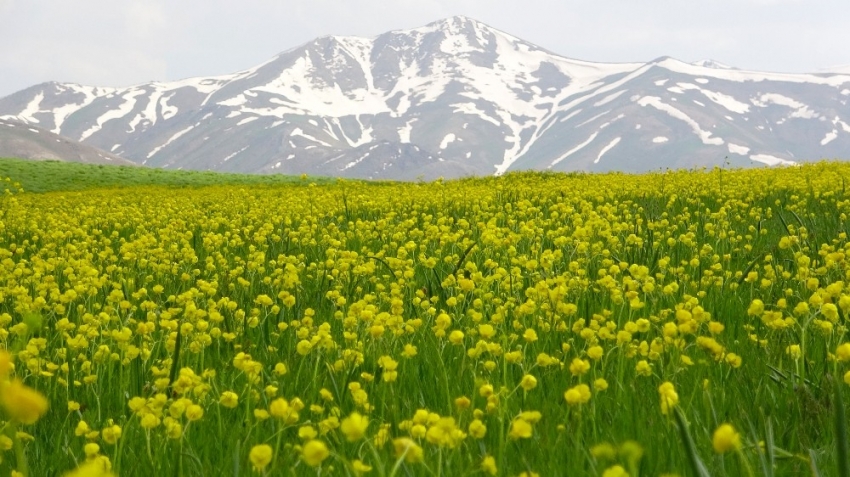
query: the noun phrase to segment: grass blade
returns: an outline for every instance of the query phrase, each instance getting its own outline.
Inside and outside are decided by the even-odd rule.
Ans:
[[[837,450],[836,455],[838,462],[838,477],[850,477],[850,460],[848,460],[848,435],[844,403],[842,393],[843,382],[834,383],[835,393],[835,408],[836,444]]]
[[[775,466],[776,458],[774,443],[774,438],[772,424],[772,419],[768,418],[766,424],[766,437],[765,442],[767,457],[768,469],[766,470],[770,473],[766,473],[766,477],[773,477],[773,470]]]
[[[679,407],[675,407],[674,415],[679,429],[682,441],[684,445],[690,466],[694,474],[699,477],[711,477],[707,469],[697,453],[696,447],[692,437],[689,431],[687,422],[682,412]]]
[[[812,473],[812,477],[821,477],[821,474],[818,468],[815,453],[813,449],[809,449],[809,458],[810,466]]]

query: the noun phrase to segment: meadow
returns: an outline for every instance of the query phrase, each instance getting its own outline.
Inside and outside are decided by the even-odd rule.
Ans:
[[[212,180],[212,184],[101,183],[93,169],[85,186],[39,185],[39,174],[6,180],[0,198],[0,348],[1,474],[32,476],[487,476],[848,476],[847,398],[850,382],[850,269],[848,164],[826,162],[793,168],[662,172],[644,175],[523,173],[427,183],[378,183],[281,177],[277,183]]]
[[[13,178],[27,192],[42,192],[80,190],[95,188],[149,186],[194,187],[221,185],[263,185],[290,184],[300,182],[300,177],[281,175],[240,174],[220,173],[208,171],[190,171],[128,166],[96,165],[57,161],[37,161],[9,158],[0,158],[0,178]],[[311,177],[311,182],[322,184],[332,182],[331,178]]]

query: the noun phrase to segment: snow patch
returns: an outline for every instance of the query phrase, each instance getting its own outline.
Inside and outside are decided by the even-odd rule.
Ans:
[[[457,139],[455,134],[453,133],[448,133],[443,139],[440,144],[440,149],[443,150],[447,148],[449,144],[453,142]]]
[[[347,170],[355,166],[360,163],[372,154],[368,152],[364,154],[364,155],[357,159],[348,163],[341,169],[342,171]]]
[[[709,83],[709,80],[704,78],[696,78],[695,80],[696,82],[701,84],[705,84]]]
[[[414,118],[406,123],[404,126],[398,128],[399,141],[402,143],[411,143],[411,134],[413,127],[413,123],[419,118]]]
[[[612,111],[608,110],[594,116],[587,120],[575,126],[577,128],[585,125],[596,120],[597,119],[611,112]]]
[[[232,158],[246,150],[249,146],[246,146],[241,149],[225,157],[222,162],[226,162]]]
[[[755,155],[751,155],[749,156],[751,160],[769,165],[769,166],[784,165],[795,165],[797,162],[787,160],[770,155],[764,154],[759,154]]]
[[[245,124],[247,124],[260,118],[257,116],[251,116],[243,119],[238,122],[237,122],[236,126],[241,126]]]
[[[105,123],[111,120],[124,117],[132,112],[136,104],[136,97],[145,94],[145,90],[132,90],[121,97],[125,101],[116,108],[109,110],[104,114],[96,119],[96,124],[81,134],[80,141],[83,141],[88,138],[93,134],[102,129]]]
[[[568,151],[564,154],[553,161],[547,168],[551,168],[576,152],[580,150],[589,144],[598,136],[598,132],[594,132],[587,140]]]
[[[150,151],[146,157],[149,159],[154,155],[177,139],[181,137],[193,129],[196,125],[192,125],[176,133],[170,138],[166,142]]]
[[[721,138],[713,138],[711,132],[702,130],[698,123],[678,109],[665,103],[663,103],[659,97],[649,96],[645,96],[638,102],[642,107],[650,106],[671,116],[684,122],[690,126],[694,133],[698,135],[704,144],[711,145],[723,145],[725,141]]]
[[[657,144],[664,143],[668,142],[670,140],[666,137],[662,136],[659,136],[652,139],[652,142]]]
[[[581,112],[583,110],[580,108],[573,111],[566,116],[560,119],[559,122],[564,122],[570,119]]]
[[[751,102],[758,107],[766,107],[770,104],[773,104],[787,107],[794,110],[787,118],[798,118],[809,119],[817,117],[818,115],[806,105],[792,98],[774,93],[768,93],[766,94],[762,94],[760,97],[751,99]]]
[[[798,74],[770,73],[729,69],[719,69],[702,67],[682,62],[674,59],[669,58],[655,64],[658,66],[674,72],[695,76],[712,78],[738,82],[753,82],[772,81],[792,83],[811,83],[839,87],[847,81],[849,77],[840,75],[828,76],[823,76],[811,74]]]
[[[449,105],[454,108],[454,112],[458,113],[467,114],[479,117],[481,119],[491,123],[497,126],[501,126],[501,122],[497,119],[489,115],[484,111],[477,107],[477,105],[473,103],[457,103]]]
[[[750,149],[749,147],[738,145],[732,143],[728,143],[727,145],[730,153],[735,154],[742,155],[746,156],[749,153]]]
[[[163,97],[160,101],[160,107],[163,120],[168,120],[175,116],[178,112],[178,107],[174,106],[168,104],[168,101],[173,98],[174,94],[170,95],[171,96]]]
[[[593,104],[595,105],[592,106],[598,107],[606,104],[612,101],[627,91],[628,90],[621,90],[619,91],[611,94],[607,96],[601,100]]]
[[[38,123],[41,122],[32,115],[39,112],[41,103],[44,98],[44,92],[39,92],[27,105],[23,110],[19,113],[18,118],[26,122]]]
[[[621,139],[622,138],[618,137],[614,139],[607,145],[602,149],[597,157],[593,162],[595,163],[593,164],[599,163],[600,159],[601,161],[602,156],[608,152],[620,142]]]
[[[309,140],[324,146],[327,147],[332,147],[330,144],[303,132],[302,128],[295,128],[290,134],[291,137],[302,137]]]
[[[741,114],[749,112],[749,105],[739,101],[732,97],[721,93],[703,89],[699,91],[710,100],[732,112]]]
[[[829,143],[835,139],[836,139],[838,135],[837,130],[833,129],[832,131],[826,134],[824,138],[819,143],[823,146]]]

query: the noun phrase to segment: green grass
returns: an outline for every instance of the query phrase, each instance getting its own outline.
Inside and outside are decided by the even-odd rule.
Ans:
[[[119,476],[355,475],[352,462],[358,458],[375,468],[367,476],[481,476],[484,456],[492,457],[501,475],[653,476],[848,476],[847,385],[850,363],[848,319],[850,312],[850,195],[842,185],[850,165],[818,164],[796,168],[625,175],[532,173],[428,183],[333,182],[314,187],[283,185],[110,189],[0,195],[0,346],[16,354],[15,375],[47,398],[51,406],[37,423],[21,426],[34,440],[17,439],[21,453],[1,453],[0,477],[28,462],[31,476],[59,475],[85,461],[85,445],[95,443]],[[425,424],[439,433],[417,439],[424,461],[408,464],[396,451],[392,440],[414,435],[410,423],[420,408],[435,414]],[[478,418],[488,429],[484,436],[442,441],[438,418],[451,418],[462,433]],[[350,442],[342,430],[329,426],[356,411],[370,418],[365,438]],[[304,403],[297,423],[259,417],[279,398]],[[311,430],[332,452],[318,470],[300,457]],[[251,471],[250,450],[257,445],[271,445],[275,456],[264,474]],[[118,424],[123,433],[117,444],[76,430],[82,421],[96,431]],[[726,422],[738,432],[738,445],[718,448],[712,436]],[[514,423],[531,410],[541,413],[530,434],[511,433]],[[565,392],[581,385],[593,386],[592,396],[582,404],[567,400]],[[676,389],[675,408],[665,412],[659,389],[667,381]],[[204,418],[189,423],[180,396],[204,408]],[[224,392],[240,395],[235,408],[220,403]],[[367,392],[368,406],[354,394],[352,384]],[[535,376],[537,387],[523,389],[524,375]],[[149,430],[142,424],[149,415],[162,420]],[[571,371],[574,360],[587,360],[588,369]],[[398,362],[395,370],[383,368],[387,356]],[[134,397],[154,400],[131,409]],[[2,399],[0,417],[13,415]],[[170,435],[166,419],[180,432]]]
[[[38,161],[4,158],[0,158],[0,178],[8,177],[21,184],[25,191],[41,193],[45,192],[79,190],[99,188],[146,186],[153,185],[175,187],[195,187],[221,185],[268,185],[302,183],[302,179],[297,176],[274,174],[269,175],[224,173],[205,171],[187,171],[128,166],[97,165],[55,161]],[[332,182],[334,179],[323,177],[310,177],[309,182],[322,183]]]

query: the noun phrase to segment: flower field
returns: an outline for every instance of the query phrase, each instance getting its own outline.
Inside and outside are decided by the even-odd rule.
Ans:
[[[29,193],[7,181],[0,202],[0,349],[1,474],[37,476],[212,476],[267,475],[470,476],[847,475],[847,405],[850,393],[850,247],[848,231],[850,164],[821,163],[794,168],[606,175],[523,173],[500,177],[413,184],[340,181],[174,188],[151,186]]]

